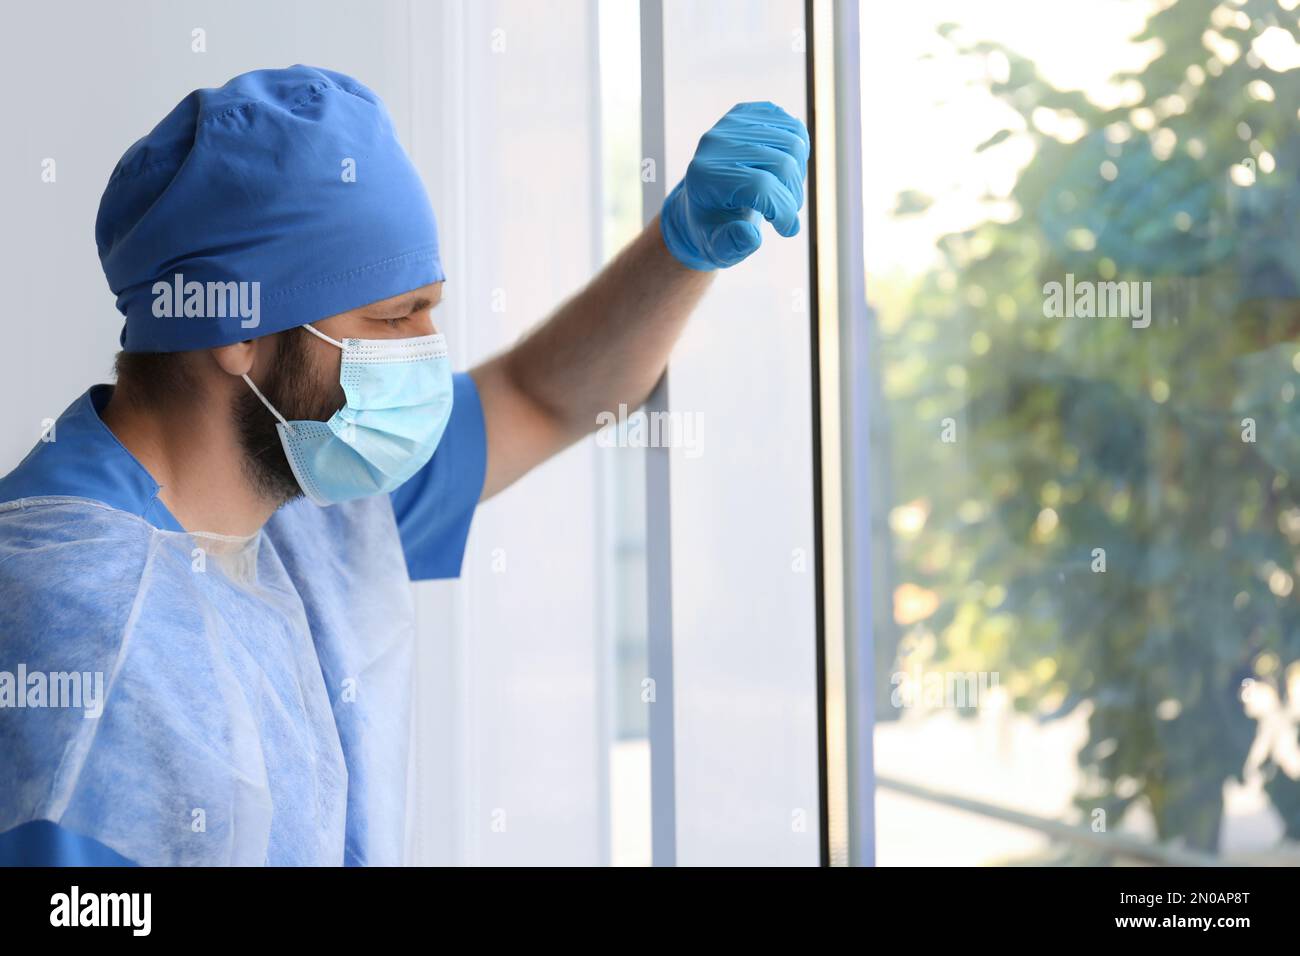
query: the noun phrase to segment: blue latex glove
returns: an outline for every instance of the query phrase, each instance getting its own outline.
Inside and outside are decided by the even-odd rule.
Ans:
[[[702,137],[684,177],[665,199],[661,215],[661,230],[666,246],[679,261],[693,269],[704,271],[732,266],[753,253],[761,244],[760,222],[765,217],[782,236],[791,237],[799,231],[798,213],[804,198],[803,182],[810,149],[809,135],[803,123],[769,101],[737,104]]]

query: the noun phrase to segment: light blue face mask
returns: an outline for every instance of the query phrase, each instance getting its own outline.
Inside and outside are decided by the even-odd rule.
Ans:
[[[452,377],[444,337],[440,334],[400,339],[355,339],[335,340],[306,324],[302,328],[343,351],[340,377],[347,403],[327,421],[287,421],[245,374],[242,378],[279,421],[277,427],[287,459],[305,496],[321,506],[395,490],[431,459],[449,421],[453,403]]]

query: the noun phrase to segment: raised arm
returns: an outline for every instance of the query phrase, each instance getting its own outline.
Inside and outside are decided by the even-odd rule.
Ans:
[[[666,366],[670,352],[690,314],[710,284],[714,270],[736,264],[760,247],[760,223],[766,218],[782,236],[797,234],[809,143],[804,124],[770,103],[745,103],[735,107],[703,136],[685,176],[665,200],[663,211],[584,288],[514,347],[471,371],[483,404],[487,433],[487,474],[481,498],[491,497],[537,465],[596,428],[599,412],[642,405]]]

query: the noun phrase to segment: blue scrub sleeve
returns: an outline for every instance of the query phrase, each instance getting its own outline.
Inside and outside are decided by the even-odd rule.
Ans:
[[[476,386],[468,372],[453,375],[453,411],[433,458],[420,471],[390,495],[411,581],[459,577],[470,525],[485,479],[487,450],[484,416]]]
[[[36,866],[136,866],[133,862],[95,840],[69,831],[49,821],[39,820],[23,824],[0,834],[0,866],[7,867]]]

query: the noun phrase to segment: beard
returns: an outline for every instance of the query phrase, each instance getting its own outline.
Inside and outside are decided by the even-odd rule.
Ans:
[[[328,421],[346,402],[345,394],[337,378],[323,382],[311,358],[309,337],[298,329],[290,329],[279,334],[270,374],[265,382],[256,383],[271,404],[289,421]],[[243,452],[243,470],[259,494],[279,506],[303,495],[285,454],[277,428],[278,421],[249,388],[235,400],[233,409],[237,431]]]

